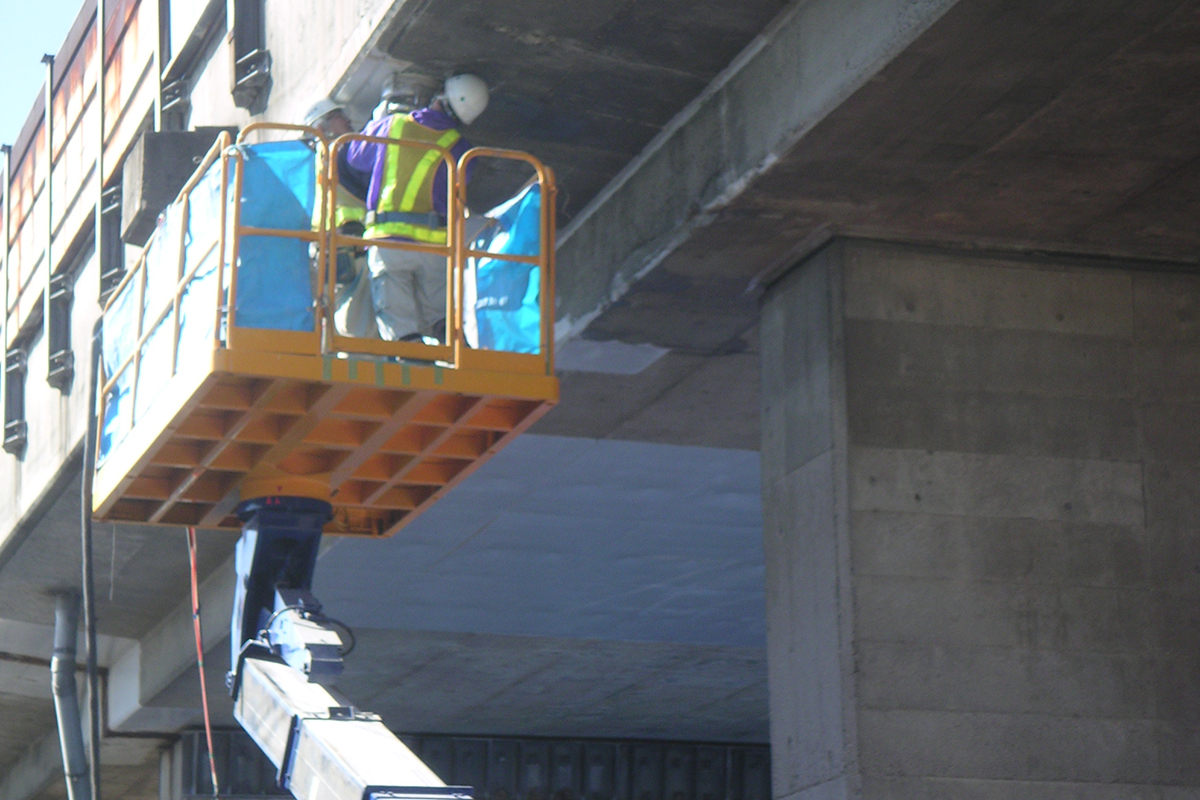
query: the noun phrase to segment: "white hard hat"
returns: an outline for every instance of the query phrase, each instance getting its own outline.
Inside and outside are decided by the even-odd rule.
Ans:
[[[489,91],[485,82],[477,76],[470,74],[459,74],[446,79],[444,89],[444,95],[455,117],[465,125],[469,125],[477,119],[487,107],[489,99]]]
[[[325,97],[316,102],[306,113],[304,119],[303,124],[310,127],[315,126],[324,118],[332,113],[339,111],[344,111],[343,106],[329,98]]]

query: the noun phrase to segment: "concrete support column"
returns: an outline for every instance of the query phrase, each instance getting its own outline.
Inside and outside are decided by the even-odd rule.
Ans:
[[[1200,466],[1200,278],[1128,265],[1010,258],[838,239],[773,285],[762,314],[762,441],[773,784],[775,798],[988,799],[1200,798]]]

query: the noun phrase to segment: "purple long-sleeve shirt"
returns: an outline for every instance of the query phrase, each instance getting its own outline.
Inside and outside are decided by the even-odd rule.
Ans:
[[[347,162],[350,167],[370,177],[366,205],[369,210],[377,210],[386,161],[386,146],[370,142],[354,141],[349,144]],[[422,126],[437,131],[445,131],[455,127],[454,120],[444,112],[433,108],[426,108],[413,112],[413,119]],[[447,211],[446,167],[444,161],[440,161],[433,180],[431,196],[433,210],[445,218]],[[368,136],[388,138],[395,115],[388,115],[368,124],[362,133]],[[472,146],[465,138],[460,138],[450,149],[451,154],[456,160]]]

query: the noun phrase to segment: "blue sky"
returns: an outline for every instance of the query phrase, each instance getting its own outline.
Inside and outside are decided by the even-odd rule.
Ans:
[[[0,0],[0,20],[5,33],[0,50],[0,75],[5,76],[0,86],[0,144],[14,142],[44,82],[45,67],[40,60],[44,53],[57,53],[83,4],[83,0]]]

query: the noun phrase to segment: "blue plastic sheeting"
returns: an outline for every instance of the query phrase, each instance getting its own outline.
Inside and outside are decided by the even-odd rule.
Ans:
[[[146,253],[145,271],[146,289],[141,311],[144,326],[150,326],[171,303],[180,278],[195,269],[195,274],[181,295],[179,340],[175,360],[181,373],[191,365],[208,363],[213,348],[217,303],[217,268],[221,199],[220,195],[221,173],[219,164],[212,167],[192,191],[187,207],[180,203],[170,206],[158,220],[158,227]],[[137,379],[137,408],[132,403],[134,373],[133,364],[123,372],[104,399],[104,424],[100,434],[98,460],[100,464],[149,410],[172,375],[172,346],[176,318],[172,308],[152,330],[143,347]],[[137,346],[138,316],[137,301],[141,280],[140,274],[130,281],[114,299],[103,319],[103,355],[105,374],[111,377]]]
[[[112,377],[136,346],[136,283],[130,282],[113,301],[103,318],[102,355],[105,377]],[[133,375],[132,366],[120,375],[112,388],[103,399],[104,423],[99,438],[99,451],[97,464],[101,464],[109,452],[123,440],[131,427],[130,410],[130,397]]]
[[[280,330],[310,331],[314,329],[313,291],[308,242],[299,239],[258,236],[240,238],[235,326]],[[243,174],[240,222],[241,226],[300,231],[311,231],[315,196],[315,153],[308,144],[297,140],[242,146]]]
[[[166,308],[170,307],[181,275],[180,266],[186,228],[183,205],[172,205],[159,217],[154,239],[150,242],[146,255],[146,283],[143,307],[144,326],[153,326],[142,348],[140,369],[137,376],[136,406],[134,410],[134,419],[141,419],[145,415],[171,375],[172,369],[171,350],[174,336],[175,318],[173,309],[167,311],[165,317],[156,325],[156,319]]]
[[[221,165],[214,164],[191,192],[187,203],[175,203],[162,214],[145,255],[145,294],[141,309],[137,309],[141,275],[129,282],[104,316],[103,353],[106,374],[112,376],[137,346],[139,318],[149,335],[142,346],[134,408],[133,366],[124,372],[104,399],[105,420],[100,435],[99,464],[128,434],[136,422],[147,414],[171,377],[195,364],[209,364],[214,343],[219,294],[229,287],[217,287],[221,204]],[[308,243],[300,240],[271,237],[244,237],[240,240],[236,324],[242,327],[311,331],[314,327],[313,296]],[[242,226],[303,231],[310,231],[315,194],[315,158],[313,150],[301,141],[243,146],[243,189],[240,201]],[[181,278],[195,270],[194,276],[185,287],[180,299],[178,347],[172,353],[176,323],[174,308],[168,310]]]
[[[213,346],[218,302],[217,274],[221,199],[220,191],[221,175],[219,168],[214,165],[191,192],[189,206],[188,233],[184,262],[185,273],[196,267],[195,275],[185,288],[180,301],[181,335],[177,358],[180,365],[197,363],[197,359],[206,359]]]
[[[468,290],[465,328],[468,344],[476,348],[526,353],[539,353],[541,339],[540,270],[537,266],[495,258],[471,259],[466,280],[474,289],[474,303]],[[495,224],[489,225],[471,242],[470,248],[500,255],[538,255],[540,245],[541,196],[539,185],[532,184],[510,200],[486,214]]]

